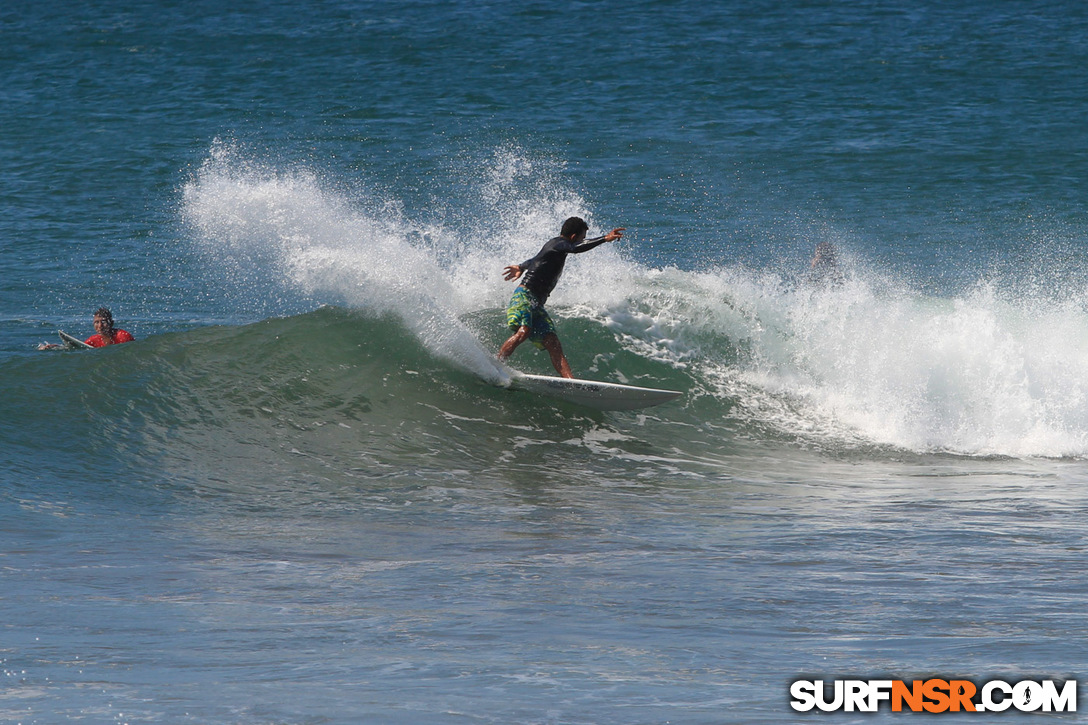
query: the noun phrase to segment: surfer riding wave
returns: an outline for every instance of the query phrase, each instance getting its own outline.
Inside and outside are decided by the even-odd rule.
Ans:
[[[507,310],[507,323],[513,334],[501,346],[498,355],[499,361],[505,361],[524,341],[529,340],[540,349],[548,351],[556,371],[564,378],[574,378],[571,368],[564,354],[552,320],[544,306],[562,274],[568,255],[586,252],[606,242],[614,241],[622,237],[624,228],[616,228],[602,236],[587,240],[588,224],[580,217],[570,217],[563,223],[560,235],[547,242],[535,256],[519,265],[509,265],[504,270],[504,280],[511,281],[521,278],[521,283],[514,292]]]

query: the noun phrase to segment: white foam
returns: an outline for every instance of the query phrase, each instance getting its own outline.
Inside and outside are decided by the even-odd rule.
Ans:
[[[853,276],[842,286],[822,288],[797,285],[784,276],[735,268],[706,273],[662,272],[645,276],[640,304],[621,306],[607,314],[608,324],[632,340],[644,354],[698,367],[701,376],[721,395],[742,398],[741,410],[790,432],[888,444],[918,451],[946,451],[976,455],[1079,457],[1088,456],[1088,316],[1084,295],[1020,298],[991,282],[950,298],[930,297],[898,282],[870,274]]]
[[[814,289],[781,272],[732,267],[707,270],[651,269],[630,260],[642,240],[635,231],[627,240],[569,259],[563,281],[552,300],[553,314],[590,316],[610,328],[623,345],[639,354],[691,372],[706,393],[732,402],[729,415],[746,415],[787,432],[841,441],[887,444],[915,450],[987,455],[1088,456],[1088,315],[1084,291],[1023,296],[993,281],[951,298],[926,296],[892,275],[873,273],[855,264],[843,285]],[[304,169],[278,170],[252,163],[231,147],[219,144],[184,190],[184,213],[213,262],[235,269],[240,285],[268,278],[317,301],[397,314],[428,349],[487,379],[503,383],[508,373],[459,319],[467,313],[503,308],[514,286],[502,280],[502,267],[531,257],[569,215],[584,216],[595,234],[625,223],[619,218],[598,229],[583,200],[563,183],[561,165],[529,158],[517,149],[501,149],[469,176],[466,209],[453,211],[456,222],[412,222],[394,202],[352,198]]]
[[[458,319],[459,295],[432,255],[408,242],[422,232],[401,218],[393,204],[378,204],[378,208],[360,209],[339,192],[324,187],[315,175],[304,168],[281,171],[248,162],[233,148],[217,145],[211,156],[184,189],[183,208],[185,217],[197,232],[197,242],[214,263],[234,270],[234,282],[248,286],[263,278],[322,302],[341,304],[378,313],[396,313],[428,349],[495,383],[508,381],[508,374]]]

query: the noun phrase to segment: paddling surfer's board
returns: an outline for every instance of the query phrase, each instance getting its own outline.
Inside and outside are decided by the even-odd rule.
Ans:
[[[648,388],[611,383],[540,375],[520,374],[511,379],[511,388],[544,394],[578,404],[603,410],[633,410],[657,405],[680,397],[682,393],[678,391]]]
[[[63,331],[58,331],[59,336],[64,342],[67,349],[92,349],[94,347]]]

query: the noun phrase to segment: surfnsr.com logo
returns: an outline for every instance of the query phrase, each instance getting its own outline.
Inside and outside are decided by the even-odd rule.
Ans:
[[[1020,712],[1077,712],[1077,680],[1025,680],[1013,683],[994,679],[979,686],[969,680],[935,679],[906,681],[873,679],[869,680],[835,680],[829,684],[822,680],[796,680],[790,686],[791,707],[798,712],[818,711],[877,712],[885,702],[892,712],[1003,712],[1011,709]]]

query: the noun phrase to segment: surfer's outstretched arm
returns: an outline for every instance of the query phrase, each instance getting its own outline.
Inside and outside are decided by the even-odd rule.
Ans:
[[[585,239],[574,241],[569,250],[572,253],[582,253],[593,249],[602,244],[620,239],[623,235],[624,228],[616,228],[604,235],[591,239]]]

